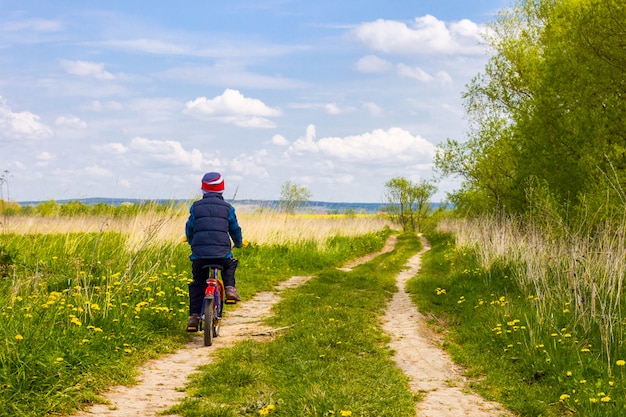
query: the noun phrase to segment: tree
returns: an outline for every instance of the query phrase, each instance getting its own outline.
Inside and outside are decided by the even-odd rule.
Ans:
[[[307,188],[290,181],[287,181],[282,184],[281,190],[280,205],[281,209],[288,213],[292,214],[295,213],[296,208],[309,200],[312,194]]]
[[[610,188],[604,180],[610,174],[617,184],[626,180],[626,137],[622,123],[626,116],[626,51],[622,45],[626,34],[626,10],[622,0],[518,0],[512,8],[502,11],[494,23],[487,39],[494,52],[483,72],[472,80],[463,96],[470,124],[467,141],[449,140],[436,160],[436,167],[444,175],[459,175],[463,180],[463,188],[456,197],[466,205],[483,209],[504,208],[508,211],[526,211],[529,205],[527,190],[530,184],[544,183],[559,202],[576,204],[595,198],[600,201]]]
[[[436,191],[436,187],[425,180],[415,183],[403,177],[394,177],[385,184],[387,190],[386,197],[389,204],[388,211],[393,221],[401,226],[403,231],[417,231],[422,229],[423,221],[428,215],[430,211],[430,200],[432,196]]]

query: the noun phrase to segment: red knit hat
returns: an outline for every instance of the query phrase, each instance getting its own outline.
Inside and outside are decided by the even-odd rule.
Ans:
[[[211,192],[222,193],[224,190],[224,182],[223,178],[220,173],[214,172],[209,172],[204,175],[202,181],[201,189],[205,192]]]

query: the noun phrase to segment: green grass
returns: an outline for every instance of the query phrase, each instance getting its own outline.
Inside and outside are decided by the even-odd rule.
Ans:
[[[90,402],[98,400],[98,394],[111,385],[132,383],[137,365],[160,354],[173,351],[190,338],[184,329],[188,313],[187,284],[190,278],[189,248],[187,244],[147,244],[129,251],[125,234],[107,232],[46,235],[0,235],[0,246],[10,259],[5,259],[4,278],[0,280],[0,335],[4,341],[0,348],[0,416],[42,416],[70,413]],[[241,262],[238,271],[238,285],[244,300],[294,274],[308,274],[342,264],[347,260],[381,248],[390,231],[384,231],[359,237],[330,239],[322,249],[318,243],[302,243],[288,247],[284,246],[250,247],[235,253]]]
[[[489,271],[479,267],[475,254],[469,250],[455,247],[452,235],[432,234],[429,238],[434,246],[423,257],[422,271],[408,283],[408,290],[423,313],[432,313],[431,325],[445,334],[446,346],[455,360],[465,366],[473,387],[487,398],[497,400],[523,416],[562,416],[571,414],[589,416],[620,416],[626,404],[626,394],[623,362],[617,362],[613,374],[602,357],[600,337],[583,331],[565,304],[548,318],[538,314],[537,297],[523,292],[511,277],[514,266],[495,261]],[[625,357],[624,349],[616,346],[617,358]]]
[[[188,390],[188,398],[168,411],[185,416],[231,416],[269,414],[279,416],[323,416],[349,414],[363,416],[414,416],[416,397],[410,393],[406,376],[397,368],[391,359],[391,351],[386,347],[387,337],[382,334],[379,318],[386,304],[396,290],[395,277],[411,255],[419,249],[419,241],[416,236],[402,235],[395,250],[349,272],[344,272],[328,267],[316,271],[316,277],[299,287],[285,292],[283,300],[274,307],[274,315],[268,322],[274,327],[290,326],[283,334],[268,342],[243,341],[232,348],[219,350],[219,360],[204,367],[203,372],[196,376]]]

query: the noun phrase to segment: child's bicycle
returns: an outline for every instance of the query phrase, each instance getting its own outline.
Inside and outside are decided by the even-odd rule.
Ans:
[[[221,321],[225,296],[224,287],[221,277],[222,266],[212,264],[201,268],[207,271],[207,285],[200,315],[199,330],[204,330],[204,346],[211,346],[213,342],[213,338],[219,336],[220,323]]]

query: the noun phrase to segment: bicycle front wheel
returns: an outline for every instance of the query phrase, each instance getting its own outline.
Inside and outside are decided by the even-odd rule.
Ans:
[[[211,346],[213,342],[214,331],[213,330],[213,325],[215,318],[215,301],[213,297],[204,297],[204,327],[203,331],[204,333],[204,346]]]

